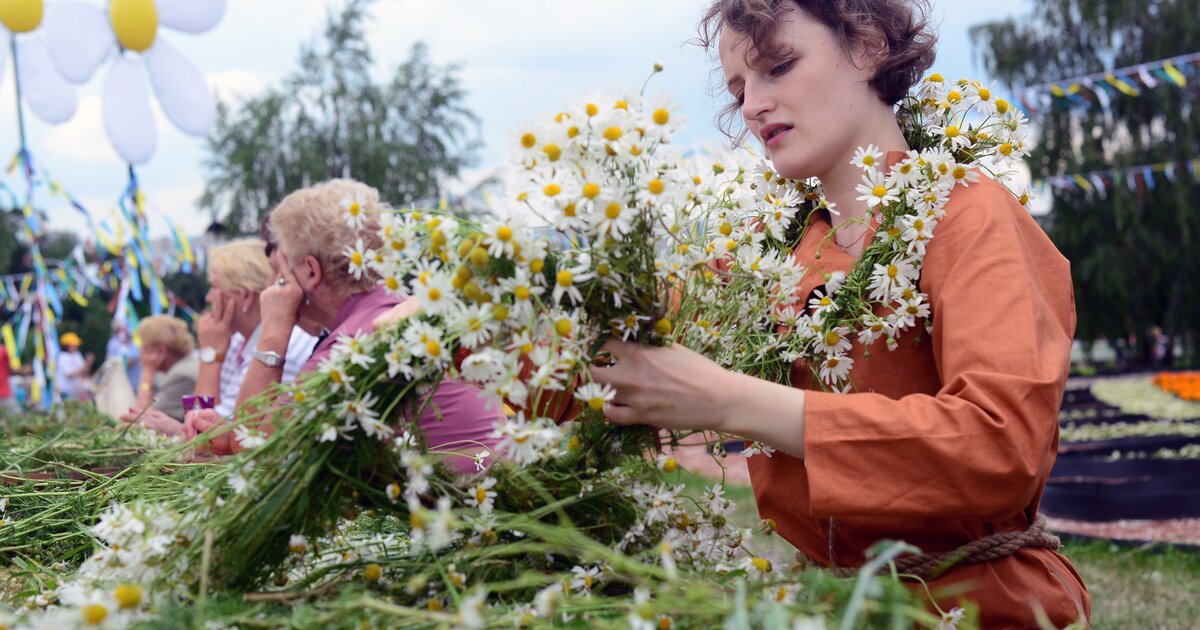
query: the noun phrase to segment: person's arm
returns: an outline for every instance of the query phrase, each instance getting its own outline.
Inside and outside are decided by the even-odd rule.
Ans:
[[[232,321],[236,308],[232,298],[218,293],[218,298],[213,301],[212,308],[203,315],[197,323],[197,332],[198,342],[202,352],[207,348],[212,348],[215,352],[215,360],[211,362],[201,361],[195,391],[196,396],[208,396],[219,402],[220,398],[220,383],[222,364],[229,350],[232,333]]]
[[[812,514],[985,518],[1016,513],[1026,507],[1046,473],[1046,454],[1056,448],[1057,411],[1065,384],[1075,320],[1069,266],[1026,211],[993,182],[964,188],[935,233],[923,265],[921,289],[929,294],[933,315],[932,350],[943,388],[935,395],[915,394],[896,399],[873,393],[838,394],[795,390],[730,373],[685,349],[618,347],[618,366],[593,370],[597,376],[619,388],[618,398],[604,411],[617,423],[643,422],[668,428],[701,428],[733,433],[804,457]]]
[[[273,283],[260,294],[261,322],[262,329],[257,345],[253,350],[260,352],[272,352],[286,358],[292,331],[298,320],[298,310],[304,298],[304,293],[292,271],[284,267],[280,276],[285,284]],[[240,389],[237,404],[238,412],[248,411],[252,413],[262,410],[245,408],[246,403],[271,387],[281,382],[284,369],[283,362],[273,368],[257,360],[252,360],[248,368]]]

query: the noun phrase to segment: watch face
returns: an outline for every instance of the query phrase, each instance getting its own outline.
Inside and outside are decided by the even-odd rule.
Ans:
[[[200,350],[199,357],[201,361],[207,363],[211,363],[215,361],[216,357],[216,350],[210,347],[205,347]]]

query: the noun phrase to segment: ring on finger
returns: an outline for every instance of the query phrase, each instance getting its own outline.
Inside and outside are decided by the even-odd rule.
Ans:
[[[278,278],[275,283],[279,286],[284,286],[288,284],[287,280],[283,278]]]

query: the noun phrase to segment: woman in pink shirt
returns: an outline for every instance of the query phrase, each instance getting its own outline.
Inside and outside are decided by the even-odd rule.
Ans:
[[[366,248],[381,247],[377,215],[366,211],[358,229],[347,224],[345,206],[351,199],[363,208],[382,208],[377,190],[353,180],[336,179],[290,193],[270,214],[268,248],[273,248],[270,257],[279,278],[261,293],[262,331],[239,395],[238,407],[280,381],[283,364],[277,358],[286,356],[293,325],[321,339],[297,378],[299,382],[331,353],[339,337],[371,333],[373,321],[405,300],[391,294],[380,285],[380,278],[368,269],[356,278],[350,271],[345,251],[361,240]],[[447,449],[469,454],[484,447],[464,448],[465,441],[480,443],[493,450],[498,440],[491,437],[495,422],[504,419],[502,408],[483,400],[477,387],[449,381],[441,383],[418,421],[431,451],[453,443]],[[203,414],[191,414],[185,426],[185,435],[190,438],[216,425]],[[446,462],[463,473],[475,470],[474,461],[465,457],[451,457]],[[232,439],[213,440],[213,450],[219,454],[235,450]]]

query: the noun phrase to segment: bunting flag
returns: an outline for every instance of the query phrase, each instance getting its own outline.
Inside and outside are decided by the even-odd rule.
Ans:
[[[1033,181],[1033,187],[1042,191],[1061,192],[1082,191],[1090,197],[1097,196],[1104,200],[1116,187],[1125,186],[1130,192],[1141,193],[1148,191],[1154,191],[1157,185],[1163,181],[1172,183],[1177,181],[1181,173],[1186,173],[1194,182],[1200,182],[1197,172],[1200,171],[1200,157],[1189,160],[1140,165],[1120,168],[1104,169],[1083,173],[1063,175]]]
[[[1128,66],[1108,71],[1030,86],[1017,91],[1017,98],[1028,115],[1034,115],[1058,102],[1064,102],[1073,107],[1087,107],[1097,103],[1106,113],[1111,109],[1113,101],[1119,97],[1139,97],[1147,90],[1166,84],[1179,88],[1187,87],[1189,81],[1200,82],[1200,51],[1160,60]]]
[[[66,303],[87,307],[98,291],[118,293],[113,318],[135,328],[138,319],[135,303],[147,300],[152,314],[181,312],[193,320],[197,315],[167,289],[161,279],[173,271],[193,272],[197,261],[192,244],[180,227],[161,214],[151,211],[131,167],[130,178],[114,209],[106,216],[96,216],[46,171],[38,166],[24,146],[12,157],[7,170],[10,175],[20,174],[25,182],[23,195],[0,181],[0,203],[7,201],[10,208],[21,208],[20,242],[29,249],[30,271],[0,277],[0,337],[14,367],[28,366],[34,374],[30,405],[48,407],[54,399],[56,368],[60,350],[58,327]],[[54,202],[64,203],[82,216],[89,236],[61,261],[48,265],[37,242],[45,233],[47,218],[44,208]],[[162,217],[171,237],[156,244],[148,235],[149,216]]]

